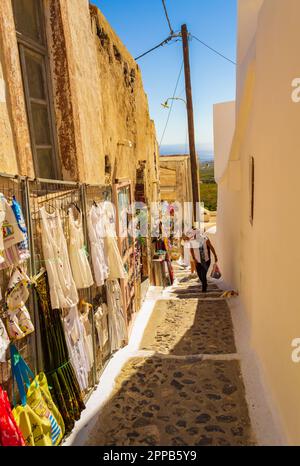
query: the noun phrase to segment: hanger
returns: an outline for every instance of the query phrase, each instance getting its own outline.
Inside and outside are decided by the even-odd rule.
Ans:
[[[81,214],[81,210],[77,203],[77,202],[72,201],[70,204],[70,208],[71,206],[75,207],[79,214],[80,212]]]

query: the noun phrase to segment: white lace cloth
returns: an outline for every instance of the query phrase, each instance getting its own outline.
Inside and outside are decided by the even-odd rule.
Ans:
[[[42,246],[44,259],[47,271],[50,290],[51,305],[53,309],[65,308],[69,308],[77,304],[79,299],[70,264],[67,245],[63,230],[62,223],[58,209],[52,214],[47,213],[44,207],[40,208],[42,235]]]
[[[107,292],[108,315],[109,331],[111,347],[112,352],[113,351],[117,350],[121,347],[128,342],[128,336],[126,319],[124,313],[123,309],[121,291],[120,286],[117,280],[107,280],[106,284]]]
[[[93,205],[91,208],[87,218],[88,224],[88,231],[91,249],[91,253],[94,275],[95,281],[97,286],[102,286],[108,277],[108,273],[109,271],[104,249],[104,240],[103,221],[101,207]]]
[[[107,256],[108,265],[109,269],[109,280],[118,279],[127,279],[127,273],[124,267],[122,258],[119,249],[117,242],[117,238],[115,224],[115,211],[114,207],[112,203],[106,201],[102,203],[99,207],[102,212],[102,216],[104,224],[105,236],[105,252]]]
[[[3,321],[2,321],[0,317],[0,362],[5,362],[6,351],[10,343]]]
[[[74,279],[77,289],[83,289],[92,286],[93,282],[93,278],[84,243],[84,238],[82,222],[82,214],[80,213],[78,220],[74,220],[73,210],[70,208],[68,212],[69,216],[69,230],[70,234],[69,245],[69,256],[73,275]]]
[[[76,373],[79,385],[84,392],[88,387],[88,378],[90,367],[89,358],[86,349],[86,343],[84,337],[85,332],[79,313],[77,306],[74,306],[68,310],[68,314],[63,318],[63,322],[67,345],[71,363]]]

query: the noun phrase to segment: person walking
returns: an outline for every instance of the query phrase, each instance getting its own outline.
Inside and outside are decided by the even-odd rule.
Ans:
[[[218,260],[216,252],[211,242],[208,237],[197,228],[194,227],[184,235],[183,239],[190,242],[190,249],[191,255],[196,266],[196,270],[200,281],[202,285],[202,292],[206,294],[208,285],[207,280],[207,275],[209,268],[211,264],[211,252],[214,256],[215,262],[219,261]]]

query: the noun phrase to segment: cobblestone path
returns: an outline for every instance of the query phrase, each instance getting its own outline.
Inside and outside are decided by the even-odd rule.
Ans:
[[[157,302],[144,334],[140,348],[141,352],[125,364],[115,383],[115,387],[110,399],[100,413],[95,427],[88,441],[88,445],[150,446],[245,445],[254,445],[255,441],[252,433],[244,387],[235,345],[231,314],[226,300],[220,298],[221,293],[216,286],[210,284],[208,293],[202,297],[197,280],[191,279],[180,273],[178,285],[169,292],[167,298]]]

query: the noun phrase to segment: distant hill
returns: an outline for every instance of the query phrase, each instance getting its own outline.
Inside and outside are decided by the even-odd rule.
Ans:
[[[182,144],[177,144],[179,145],[165,145],[161,146],[160,151],[160,155],[163,155],[184,154],[188,153],[188,148],[186,145]],[[207,149],[202,147],[198,145],[196,148],[199,157],[201,162],[209,162],[214,160],[214,154],[212,149]]]

